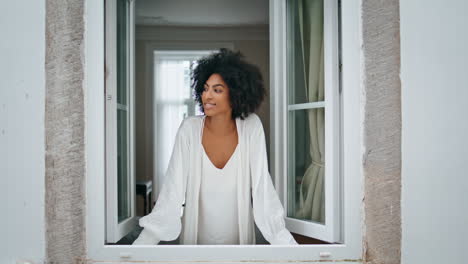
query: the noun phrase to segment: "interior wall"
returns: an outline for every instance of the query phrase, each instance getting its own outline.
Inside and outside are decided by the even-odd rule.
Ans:
[[[45,259],[45,210],[44,206],[45,174],[44,119],[45,95],[45,0],[30,0],[28,1],[2,1],[2,7],[4,11],[0,17],[0,59],[0,173],[2,181],[0,226],[2,227],[2,238],[0,244],[0,263],[22,263],[17,261],[28,260],[32,263],[42,263]]]
[[[152,119],[149,115],[152,110],[152,105],[147,102],[146,98],[152,98],[151,83],[148,84],[147,60],[153,60],[145,52],[146,46],[160,42],[160,43],[183,42],[187,45],[193,44],[200,46],[200,43],[216,43],[231,44],[246,57],[246,60],[258,66],[263,76],[268,95],[269,93],[269,49],[268,26],[226,27],[228,28],[212,27],[168,27],[146,26],[137,26],[136,33],[137,40],[135,45],[136,71],[135,79],[136,91],[136,169],[137,179],[152,179],[153,157],[152,153],[153,141],[148,142],[148,138],[152,140]],[[269,97],[266,97],[263,103],[257,113],[261,119],[265,130],[266,142],[269,142]],[[267,145],[267,151],[269,151],[269,145]]]
[[[468,157],[468,77],[467,72],[468,50],[468,36],[466,32],[468,25],[468,2],[464,0],[455,0],[447,2],[432,0],[400,1],[401,19],[401,63],[402,97],[402,220],[403,227],[402,242],[402,264],[421,263],[465,263],[468,258],[467,244],[468,230],[467,226],[468,220],[468,175],[467,171]]]

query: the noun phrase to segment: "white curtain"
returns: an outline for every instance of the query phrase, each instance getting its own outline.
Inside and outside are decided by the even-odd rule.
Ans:
[[[302,61],[304,72],[305,92],[308,102],[324,101],[323,43],[323,0],[298,0],[297,10],[298,14],[302,58],[298,58],[297,63]],[[300,187],[298,209],[296,213],[297,218],[310,220],[323,223],[325,219],[324,172],[325,172],[324,163],[324,108],[317,109],[309,109],[307,114],[310,140],[310,155],[311,161],[304,174]]]
[[[158,191],[164,181],[164,176],[167,169],[173,147],[176,134],[179,126],[183,119],[187,114],[187,109],[186,100],[190,98],[190,89],[187,71],[189,68],[189,60],[160,59],[156,59],[154,66],[155,73],[154,75],[155,107],[155,144],[156,153],[154,153],[155,159],[155,182],[159,182]]]

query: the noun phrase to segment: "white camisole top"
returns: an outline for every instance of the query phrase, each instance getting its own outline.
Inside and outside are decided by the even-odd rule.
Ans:
[[[239,235],[237,193],[237,172],[240,160],[238,154],[239,143],[228,161],[222,169],[216,168],[207,155],[203,147],[202,171],[199,201],[199,212],[197,244],[204,245],[234,245],[239,244]]]

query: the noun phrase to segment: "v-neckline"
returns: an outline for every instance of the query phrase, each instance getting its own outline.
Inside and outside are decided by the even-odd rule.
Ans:
[[[238,142],[235,149],[228,160],[223,167],[224,168],[220,168],[216,167],[209,157],[204,148],[202,144],[203,153],[212,167],[219,171],[224,171],[225,169],[230,163],[237,151],[237,149],[239,144]]]
[[[240,141],[239,129],[238,126],[237,119],[235,120],[238,142],[233,152],[223,167],[224,168],[219,168],[214,165],[207,153],[203,145],[203,139],[204,125],[206,117],[206,115],[204,115],[202,119],[202,123],[200,137],[200,144],[203,152],[206,157],[211,165],[216,169],[219,171],[223,171],[230,162],[236,152],[238,147],[239,147]]]

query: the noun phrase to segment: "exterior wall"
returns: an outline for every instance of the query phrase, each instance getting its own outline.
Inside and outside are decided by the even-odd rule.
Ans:
[[[400,71],[399,0],[362,0],[362,35],[363,73],[362,80],[364,92],[363,97],[364,104],[363,115],[364,122],[363,135],[364,209],[364,247],[363,258],[367,263],[400,263],[401,231],[400,197],[401,193],[401,85],[399,75]]]
[[[467,166],[468,162],[468,102],[468,77],[467,73],[468,49],[468,36],[465,32],[468,25],[466,13],[468,9],[468,1],[462,0],[444,2],[433,0],[416,0],[412,1],[401,1],[401,33],[402,125],[402,222],[403,226],[402,245],[402,264],[421,263],[465,263],[468,256],[467,246],[468,228],[467,192],[468,188]]]
[[[463,206],[467,201],[465,191],[468,187],[465,166],[468,162],[468,124],[465,116],[468,111],[468,81],[466,72],[468,37],[462,33],[468,23],[468,19],[463,12],[468,9],[467,1],[455,0],[449,6],[434,0],[404,1],[380,1],[362,0],[362,21],[365,104],[363,111],[364,125],[364,198],[365,260],[371,263],[399,263],[401,258],[402,263],[455,263],[467,258],[465,239],[468,235],[464,224],[468,222],[468,213]],[[6,238],[1,246],[0,262],[10,263],[22,259],[40,263],[46,259],[51,262],[68,263],[86,255],[84,215],[84,110],[82,45],[83,41],[83,1],[48,1],[5,2],[8,11],[0,19],[2,36],[9,41],[0,42],[1,51],[0,69],[3,74],[0,83],[0,160],[2,174],[6,172],[6,189],[2,211],[9,217],[1,219],[6,231]],[[401,85],[398,77],[400,61],[399,16],[401,8]],[[400,228],[400,185],[402,189],[402,232]],[[403,178],[400,182],[400,165]]]
[[[0,263],[21,263],[15,261],[26,260],[42,263],[45,258],[45,250],[44,181],[45,154],[44,141],[45,73],[45,0],[30,0],[28,1],[3,1],[0,19],[0,32],[1,36],[0,49],[0,176],[2,180],[0,224],[2,228],[2,236],[0,247]]]

